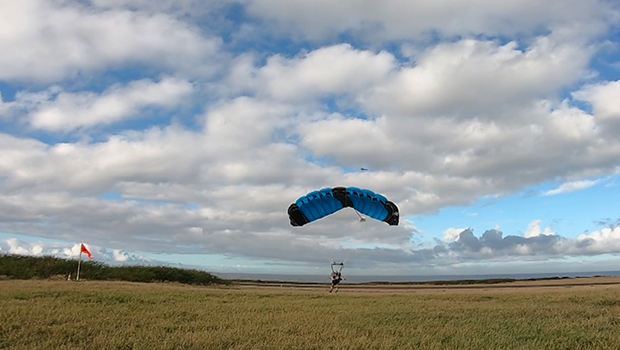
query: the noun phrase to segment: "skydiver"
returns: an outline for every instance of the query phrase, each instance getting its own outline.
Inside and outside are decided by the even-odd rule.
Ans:
[[[329,292],[330,294],[335,288],[335,293],[339,292],[338,291],[338,289],[337,285],[343,280],[347,280],[341,274],[341,272],[335,271],[331,273],[331,286]]]

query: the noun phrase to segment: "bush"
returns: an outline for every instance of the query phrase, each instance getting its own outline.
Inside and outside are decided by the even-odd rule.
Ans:
[[[193,269],[186,269],[158,266],[123,266],[113,267],[100,262],[86,261],[81,263],[80,274],[80,279],[95,280],[115,280],[135,282],[174,282],[197,285],[227,284],[228,282],[207,272]],[[77,261],[49,256],[38,257],[7,254],[0,254],[0,276],[10,279],[28,279],[39,278],[46,279],[55,278],[59,275],[66,276],[70,274],[74,277],[77,267]]]

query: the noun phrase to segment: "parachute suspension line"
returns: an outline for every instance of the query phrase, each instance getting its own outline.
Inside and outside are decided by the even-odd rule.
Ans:
[[[360,222],[365,222],[366,220],[357,210],[353,208],[355,212],[358,216],[360,218]]]

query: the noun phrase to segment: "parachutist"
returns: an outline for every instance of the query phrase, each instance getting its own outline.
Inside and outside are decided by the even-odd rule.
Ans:
[[[331,279],[331,286],[329,292],[330,293],[335,290],[335,293],[337,293],[338,289],[337,285],[343,280],[347,279],[342,276],[341,272],[344,266],[344,263],[340,263],[332,262],[331,267],[332,273],[330,277]],[[339,268],[336,267],[339,266]]]

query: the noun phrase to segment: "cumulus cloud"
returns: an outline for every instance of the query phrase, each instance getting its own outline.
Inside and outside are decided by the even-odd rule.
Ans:
[[[119,9],[97,10],[86,6],[78,1],[25,0],[17,2],[2,2],[0,8],[0,40],[0,51],[5,52],[0,58],[0,79],[7,81],[22,81],[44,83],[55,82],[87,72],[121,68],[138,64],[144,64],[172,69],[183,69],[187,71],[214,71],[205,61],[218,52],[221,42],[218,38],[205,36],[195,27],[161,13],[150,14]]]
[[[451,43],[442,43],[417,56],[414,67],[404,67],[384,86],[378,86],[373,93],[368,96],[368,108],[372,111],[395,115],[442,115],[470,117],[475,114],[480,118],[493,118],[495,115],[486,115],[490,111],[500,111],[504,105],[522,105],[535,98],[553,97],[558,87],[568,85],[586,76],[587,71],[586,67],[592,52],[579,45],[559,42],[551,36],[539,38],[525,49],[519,47],[518,43],[514,41],[502,45],[497,42],[466,39]]]
[[[90,1],[27,1],[0,4],[0,50],[6,54],[0,57],[0,227],[1,233],[89,242],[112,260],[130,261],[133,249],[157,253],[206,254],[308,264],[347,258],[380,269],[395,266],[445,266],[478,261],[545,259],[615,252],[615,228],[579,238],[542,227],[537,213],[522,236],[492,228],[477,237],[465,222],[434,232],[418,232],[416,218],[449,207],[473,204],[482,198],[507,196],[553,180],[564,183],[544,197],[589,187],[618,172],[620,142],[617,137],[617,81],[605,81],[592,63],[619,16],[615,3],[572,0],[562,5],[532,1],[477,1],[466,6],[457,1],[419,4],[389,1],[355,4],[351,2],[252,0],[235,2],[94,0]],[[353,186],[373,189],[394,201],[401,208],[402,222],[397,228],[370,220],[361,224],[353,211],[346,210],[302,228],[291,228],[285,209],[300,196],[320,187]],[[35,255],[46,251],[23,243],[0,247]],[[174,122],[183,105],[192,105],[182,111],[185,124]],[[241,37],[258,39],[243,48]],[[221,21],[209,22],[216,14],[229,14]]]
[[[616,119],[620,118],[620,103],[617,98],[618,94],[620,94],[620,81],[612,81],[591,85],[587,85],[580,90],[573,93],[573,96],[583,101],[589,102],[593,107],[595,115],[602,118]]]
[[[549,235],[554,235],[555,233],[552,228],[548,227],[544,229],[544,232],[541,228],[541,220],[536,220],[532,222],[531,222],[527,230],[524,235],[525,238],[529,238],[536,237],[542,235],[548,236]]]
[[[357,50],[349,44],[341,44],[332,46],[320,48],[291,59],[276,55],[269,58],[264,66],[259,68],[253,67],[251,61],[241,60],[233,67],[230,82],[239,85],[239,89],[246,87],[252,88],[258,95],[266,95],[277,100],[286,101],[307,101],[317,97],[350,93],[362,90],[386,78],[387,74],[396,67],[396,61],[393,55],[383,51],[378,53],[362,50]]]
[[[540,256],[544,257],[561,255],[564,238],[553,235],[532,235],[525,237],[510,235],[505,236],[501,230],[497,229],[486,230],[481,237],[476,237],[470,228],[461,232],[457,240],[449,244],[449,249],[458,253],[470,259],[494,259],[512,256]]]
[[[551,29],[563,26],[573,26],[583,32],[596,33],[617,20],[617,6],[607,1],[586,1],[572,0],[563,3],[513,0],[498,2],[490,0],[478,0],[465,3],[457,0],[446,0],[420,3],[416,2],[388,1],[367,1],[362,4],[352,0],[334,2],[329,0],[315,1],[311,3],[301,0],[242,0],[250,14],[264,20],[279,30],[297,33],[303,37],[312,40],[321,40],[332,39],[340,33],[350,33],[368,40],[380,40],[427,39],[433,32],[445,37],[482,34],[497,36],[514,36],[524,33],[530,34],[538,33],[542,28]]]
[[[112,85],[100,94],[92,92],[80,92],[74,93],[62,91],[59,87],[54,87],[42,92],[17,92],[15,101],[6,104],[4,115],[26,113],[28,121],[31,127],[52,132],[68,131],[116,123],[129,118],[136,118],[139,113],[147,108],[169,108],[177,105],[192,92],[193,86],[188,81],[167,77],[155,82],[149,79],[133,81],[125,85]]]
[[[444,241],[449,242],[457,240],[462,232],[466,230],[467,229],[459,228],[450,228],[448,229],[447,229],[443,232],[444,236]]]
[[[613,253],[617,253],[620,248],[620,226],[602,228],[601,230],[590,233],[580,235],[577,239],[578,244],[577,245],[580,250],[589,254]]]
[[[70,245],[65,243],[57,242],[52,243],[48,242],[26,242],[15,238],[11,238],[4,241],[0,241],[0,250],[8,254],[12,254],[26,256],[53,256],[66,259],[77,259],[79,257],[81,244],[74,244]],[[95,261],[111,264],[125,263],[142,264],[156,264],[161,262],[141,256],[134,255],[120,249],[107,249],[101,247],[86,245],[95,258]],[[82,256],[83,259],[89,260]]]
[[[162,12],[167,13],[173,13],[186,16],[189,15],[197,15],[207,13],[222,6],[226,0],[160,0],[156,1],[144,0],[91,0],[90,2],[95,6],[106,9],[129,9],[135,11],[153,12],[158,13]]]
[[[591,106],[594,116],[597,121],[597,127],[604,133],[608,135],[616,135],[620,129],[620,104],[617,97],[620,92],[620,81],[616,81],[600,82],[599,83],[587,85],[572,94],[576,100],[585,102]]]

